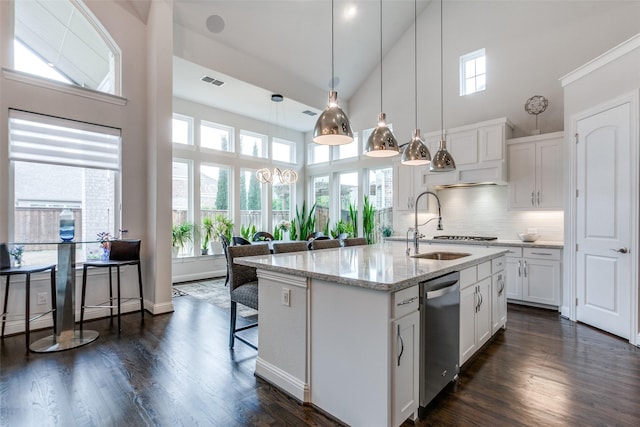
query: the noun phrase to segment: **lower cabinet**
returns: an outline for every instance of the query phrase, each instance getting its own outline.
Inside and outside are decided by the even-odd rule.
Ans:
[[[494,334],[500,329],[506,327],[507,313],[506,288],[506,275],[504,269],[506,265],[506,258],[503,257],[493,261],[492,280],[492,322],[491,333]]]
[[[485,276],[484,271],[491,271],[491,261],[476,267],[472,267],[461,271],[460,287],[461,285],[460,298],[460,367],[465,362],[488,341],[492,334],[492,293],[492,279],[490,275]]]
[[[561,302],[561,249],[553,249],[529,247],[510,248],[510,253],[507,254],[507,297],[510,301],[558,307]]]
[[[394,426],[400,426],[406,419],[414,416],[419,404],[419,363],[420,341],[419,330],[420,314],[418,310],[392,322],[393,338],[393,351],[392,368],[393,376],[392,417]]]

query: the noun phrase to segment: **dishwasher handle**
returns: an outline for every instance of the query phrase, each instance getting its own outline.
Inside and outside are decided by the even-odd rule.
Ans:
[[[443,286],[435,290],[429,291],[426,292],[425,296],[427,300],[438,298],[443,296],[449,293],[459,291],[459,285],[457,280],[453,280],[446,282],[442,283]]]

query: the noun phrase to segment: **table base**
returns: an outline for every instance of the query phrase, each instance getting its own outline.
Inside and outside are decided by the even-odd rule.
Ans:
[[[97,331],[89,330],[75,330],[73,335],[58,342],[56,340],[56,335],[51,335],[40,339],[34,342],[30,346],[30,351],[37,353],[44,353],[62,351],[82,346],[90,343],[94,341],[99,337],[99,333]]]

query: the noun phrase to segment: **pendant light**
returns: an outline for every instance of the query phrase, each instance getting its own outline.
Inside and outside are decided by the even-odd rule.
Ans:
[[[430,165],[430,171],[435,172],[444,172],[456,170],[455,162],[451,154],[447,151],[444,127],[443,112],[444,107],[443,96],[443,2],[440,0],[440,7],[440,62],[441,68],[440,73],[441,83],[440,87],[441,91],[441,138],[439,143],[439,147]]]
[[[335,78],[334,75],[334,1],[331,1],[331,65],[332,71],[331,88],[328,105],[318,118],[314,128],[313,137],[313,142],[323,145],[341,145],[349,143],[354,140],[353,134],[348,117],[338,105],[337,100],[337,93],[334,87]]]
[[[418,92],[417,79],[417,0],[414,0],[414,73],[415,95],[415,124],[416,126],[413,137],[409,142],[402,155],[402,164],[407,165],[425,165],[431,163],[431,158],[430,153],[425,143],[420,136],[420,130],[417,125],[418,120],[417,107]]]
[[[382,0],[380,0],[380,112],[378,119],[378,123],[376,127],[369,137],[366,145],[364,154],[370,157],[391,157],[399,154],[399,150],[397,141],[393,133],[386,124],[386,115],[383,111],[383,89],[382,85],[383,81],[382,73],[383,51],[383,30],[382,21],[383,17],[382,4]]]

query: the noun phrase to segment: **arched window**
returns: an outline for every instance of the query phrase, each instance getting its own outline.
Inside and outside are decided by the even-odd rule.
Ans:
[[[121,95],[120,80],[120,50],[97,19],[80,0],[14,0],[15,5],[14,26],[14,68],[20,71],[115,95]]]

